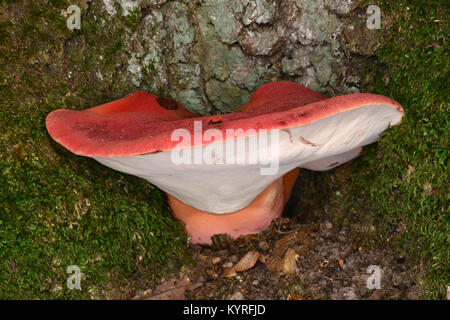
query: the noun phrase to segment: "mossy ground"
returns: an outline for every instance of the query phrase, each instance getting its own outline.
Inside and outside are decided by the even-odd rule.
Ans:
[[[172,221],[161,192],[142,180],[112,171],[89,159],[72,155],[52,141],[45,130],[45,116],[56,108],[82,109],[109,101],[132,92],[131,81],[125,81],[126,65],[122,54],[127,35],[133,32],[138,22],[134,14],[113,23],[105,17],[106,27],[99,29],[92,11],[85,8],[81,30],[69,31],[61,11],[77,1],[0,1],[0,123],[3,129],[0,136],[0,298],[80,298],[103,297],[112,287],[122,293],[114,297],[127,297],[126,292],[134,278],[154,280],[186,259],[186,240],[180,225]],[[339,186],[340,193],[333,198],[335,222],[349,226],[356,221],[373,226],[372,236],[396,253],[405,255],[409,265],[424,263],[426,271],[423,277],[423,298],[445,298],[445,287],[450,284],[450,233],[448,173],[449,137],[448,83],[449,75],[448,21],[449,11],[448,1],[401,1],[377,2],[383,10],[382,30],[378,31],[383,44],[376,54],[386,68],[373,91],[393,98],[405,106],[405,116],[401,125],[390,129],[379,143],[366,148],[361,158],[352,165],[352,178]],[[66,267],[77,264],[83,273],[82,290],[67,290],[66,285]],[[152,82],[150,69],[145,81]],[[79,1],[81,8],[87,2]]]
[[[404,106],[405,114],[401,125],[389,129],[379,143],[366,147],[361,158],[356,163],[352,170],[352,178],[341,187],[340,194],[333,199],[338,209],[333,214],[335,220],[345,225],[364,222],[372,228],[372,236],[398,256],[405,255],[410,266],[422,264],[426,274],[421,277],[422,298],[435,299],[445,299],[446,288],[450,283],[450,215],[448,211],[450,202],[449,181],[449,134],[450,130],[449,87],[450,68],[448,36],[449,32],[449,1],[377,1],[382,11],[382,28],[379,32],[382,45],[377,51],[378,60],[385,66],[384,72],[378,78],[373,92],[391,97]]]
[[[58,108],[84,108],[100,104],[132,92],[131,82],[123,78],[125,62],[120,54],[126,36],[137,22],[134,15],[122,17],[120,23],[100,29],[93,15],[85,7],[81,29],[72,31],[66,27],[66,18],[60,13],[74,1],[2,1],[0,12],[0,98],[1,102],[0,121],[2,127],[0,144],[0,298],[15,299],[118,297],[127,297],[129,287],[136,288],[132,281],[137,275],[140,281],[147,279],[146,287],[186,260],[186,239],[181,224],[174,222],[161,192],[143,180],[109,170],[91,159],[75,156],[52,141],[46,131],[45,122],[46,114]],[[66,268],[71,265],[78,265],[83,273],[80,290],[69,290],[66,285],[67,277]],[[95,75],[101,66],[103,82]],[[79,1],[80,8],[87,2]]]

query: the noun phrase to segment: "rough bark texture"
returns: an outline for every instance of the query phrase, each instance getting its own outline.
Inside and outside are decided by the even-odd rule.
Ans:
[[[98,32],[75,34],[66,41],[66,53],[69,57],[76,56],[90,57],[90,63],[96,66],[89,70],[94,79],[106,87],[117,86],[123,90],[113,90],[113,95],[139,88],[147,91],[168,95],[178,100],[192,111],[203,114],[229,112],[247,102],[252,92],[266,82],[277,80],[290,80],[330,96],[359,91],[362,81],[369,82],[365,74],[373,63],[369,57],[373,55],[376,44],[375,31],[365,28],[367,16],[357,1],[345,0],[288,0],[284,1],[248,0],[159,1],[155,0],[117,1],[87,1],[83,13],[83,28],[90,27]],[[113,42],[120,50],[107,51]],[[104,61],[106,56],[116,63],[107,65]],[[97,42],[97,38],[104,37],[107,32],[106,41]]]

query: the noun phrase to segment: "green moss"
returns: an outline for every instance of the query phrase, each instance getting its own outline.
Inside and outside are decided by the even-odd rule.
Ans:
[[[401,124],[388,130],[379,143],[365,148],[363,155],[353,168],[352,178],[348,185],[342,187],[341,196],[336,198],[337,211],[346,213],[335,216],[335,220],[348,225],[356,221],[364,221],[376,227],[375,237],[395,254],[406,254],[410,268],[424,264],[424,275],[421,280],[422,286],[422,297],[430,299],[445,299],[446,286],[450,284],[450,216],[449,212],[450,194],[448,188],[449,134],[450,130],[448,84],[450,73],[448,40],[444,38],[448,31],[448,20],[449,6],[447,1],[420,2],[403,0],[378,2],[385,18],[379,33],[383,45],[377,52],[380,62],[385,65],[385,73],[378,76],[374,92],[388,96],[396,100],[404,106],[405,115]],[[401,225],[407,227],[403,232]]]
[[[137,7],[124,18],[125,24],[131,32],[135,32],[138,29],[141,15],[140,14],[140,7]]]
[[[0,124],[3,128],[0,139],[0,297],[8,299],[87,298],[107,295],[110,288],[121,288],[125,297],[129,288],[136,288],[132,281],[140,280],[139,285],[149,286],[162,275],[173,271],[177,265],[186,262],[186,238],[179,223],[172,220],[162,192],[143,180],[110,170],[91,159],[73,155],[51,140],[46,130],[45,118],[49,112],[58,108],[82,109],[112,100],[134,90],[126,76],[126,64],[125,43],[131,32],[128,20],[120,17],[113,21],[100,8],[97,2],[91,4],[90,10],[82,10],[82,26],[80,30],[69,31],[61,11],[68,7],[69,1],[35,1],[16,4],[2,2],[0,10],[0,97],[2,104],[0,111]],[[84,275],[81,282],[82,290],[69,290],[66,286],[67,275],[66,268],[71,265],[78,265]],[[152,81],[149,71],[147,81]],[[135,14],[130,19],[138,19]]]
[[[112,171],[89,159],[76,156],[64,150],[51,140],[45,129],[45,116],[56,108],[83,109],[129,94],[134,88],[127,77],[127,47],[140,18],[138,9],[126,18],[119,14],[112,18],[104,12],[100,1],[90,1],[89,10],[82,8],[82,29],[69,31],[62,13],[73,1],[31,1],[23,2],[0,1],[0,125],[4,128],[0,134],[0,298],[88,298],[94,295],[102,296],[109,286],[126,288],[137,275],[145,273],[150,282],[186,259],[185,237],[179,224],[172,221],[161,192],[142,180]],[[377,74],[377,84],[373,91],[393,98],[405,106],[405,117],[401,125],[390,129],[379,143],[366,148],[361,159],[352,163],[352,180],[340,186],[340,195],[335,198],[335,221],[346,225],[356,221],[376,226],[373,236],[396,254],[405,254],[411,268],[423,262],[426,271],[422,280],[425,298],[445,298],[445,285],[450,284],[450,229],[448,179],[449,142],[448,51],[448,1],[401,1],[378,1],[383,13],[382,29],[378,33],[384,43],[377,53],[386,73]],[[85,275],[81,291],[66,289],[66,267],[77,264]],[[152,62],[144,71],[144,84],[149,85],[154,68]],[[406,225],[406,231],[398,231],[401,224]]]

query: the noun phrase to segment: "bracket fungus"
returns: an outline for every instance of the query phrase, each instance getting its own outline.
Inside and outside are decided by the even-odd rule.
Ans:
[[[185,229],[192,243],[210,243],[212,235],[225,233],[234,238],[251,233],[256,233],[269,226],[272,220],[279,217],[287,201],[300,168],[323,171],[331,169],[358,156],[363,146],[377,141],[384,130],[400,122],[403,114],[401,105],[389,98],[374,94],[351,94],[329,98],[295,83],[279,81],[266,84],[256,90],[248,103],[231,113],[218,116],[199,116],[190,112],[174,100],[139,91],[121,99],[82,111],[59,109],[50,113],[46,120],[47,129],[53,139],[75,154],[90,157],[111,168],[146,179],[167,193],[174,217],[185,223]]]

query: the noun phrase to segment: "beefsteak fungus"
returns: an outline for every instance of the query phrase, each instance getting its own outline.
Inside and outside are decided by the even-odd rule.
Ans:
[[[175,100],[138,91],[122,99],[82,111],[59,109],[50,113],[46,120],[47,129],[53,139],[75,154],[94,158],[101,163],[116,170],[144,178],[166,192],[175,217],[185,223],[185,229],[192,243],[210,243],[212,235],[225,233],[235,238],[241,235],[258,232],[269,226],[272,220],[280,216],[300,168],[323,171],[331,169],[358,156],[363,146],[377,141],[384,130],[400,122],[403,115],[402,106],[388,97],[372,94],[351,94],[329,98],[294,83],[281,81],[266,84],[256,90],[249,103],[228,114],[217,116],[199,116],[190,112]]]

